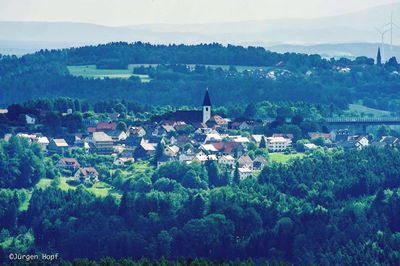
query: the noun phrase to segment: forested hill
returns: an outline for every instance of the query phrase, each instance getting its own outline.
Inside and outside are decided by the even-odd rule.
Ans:
[[[322,59],[319,55],[306,55],[289,53],[281,54],[271,52],[261,48],[214,44],[186,45],[154,45],[138,42],[136,43],[111,43],[102,45],[60,50],[42,51],[20,57],[2,56],[0,60],[0,106],[4,107],[10,104],[38,98],[65,96],[90,100],[95,102],[106,99],[122,99],[134,102],[161,105],[200,105],[205,86],[209,87],[213,103],[220,105],[255,102],[266,100],[273,101],[302,101],[314,103],[331,104],[342,107],[357,100],[363,100],[368,106],[391,111],[399,110],[399,78],[397,61],[393,58],[382,66],[374,66],[374,60],[366,57],[360,57],[352,61],[347,59],[333,60]],[[75,74],[72,70],[79,70]]]
[[[125,68],[129,64],[189,64],[222,65],[257,66],[274,66],[280,63],[286,66],[291,67],[309,66],[314,67],[329,67],[328,61],[323,59],[318,55],[295,54],[291,53],[281,54],[268,51],[261,47],[246,47],[232,45],[224,46],[218,43],[193,45],[155,45],[140,42],[132,43],[119,42],[95,46],[88,46],[61,50],[41,51],[34,54],[25,56],[25,58],[35,58],[39,56],[44,59],[57,61],[69,65],[89,65],[93,64],[98,65],[104,63],[115,63],[115,67]]]

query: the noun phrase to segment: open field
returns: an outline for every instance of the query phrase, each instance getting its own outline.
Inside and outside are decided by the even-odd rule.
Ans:
[[[84,66],[68,66],[68,69],[71,75],[75,76],[79,76],[89,78],[101,79],[108,78],[112,78],[127,79],[133,76],[139,77],[140,78],[142,82],[149,82],[150,80],[148,75],[143,75],[133,74],[131,69],[99,69],[94,65],[86,65]]]
[[[116,191],[115,191],[113,187],[106,183],[102,182],[98,182],[93,185],[94,186],[87,188],[86,186],[85,189],[99,197],[104,197],[108,195],[112,195],[117,197],[115,198],[119,198],[122,196]],[[66,191],[70,189],[75,189],[78,187],[70,184],[71,178],[65,177],[61,177],[60,179],[60,183],[58,186],[60,189]],[[36,189],[44,189],[50,186],[53,180],[45,178],[46,179],[41,179],[37,185],[36,184]]]
[[[282,163],[285,164],[289,162],[289,160],[298,158],[302,158],[306,155],[302,153],[292,154],[274,153],[270,153],[269,156],[269,160],[272,164],[274,162],[278,163]]]
[[[390,113],[391,112],[382,110],[370,108],[362,105],[360,104],[350,104],[349,107],[349,111],[352,112],[356,112],[361,113],[367,116],[372,116],[379,117],[390,116]]]

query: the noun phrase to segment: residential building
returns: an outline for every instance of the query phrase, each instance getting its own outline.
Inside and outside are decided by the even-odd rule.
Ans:
[[[144,140],[142,140],[140,144],[136,147],[135,152],[135,158],[148,158],[153,155],[155,154],[157,144],[149,143]]]
[[[131,126],[128,128],[129,136],[131,136],[142,137],[146,135],[146,132],[144,128],[139,126],[140,127]]]
[[[130,157],[122,157],[120,158],[116,158],[113,163],[116,166],[125,167],[134,162],[134,158]]]
[[[292,143],[292,140],[281,137],[268,137],[267,140],[267,147],[269,151],[274,152],[282,152],[286,150],[291,147]]]
[[[223,155],[218,159],[218,163],[223,166],[231,168],[235,165],[235,158],[233,156],[229,155]]]
[[[79,182],[90,183],[94,183],[99,181],[99,175],[96,169],[92,167],[88,167],[84,168],[79,168],[75,174],[74,176],[75,180]]]
[[[68,149],[69,147],[68,143],[63,139],[52,139],[49,144],[48,147],[49,152],[58,153],[62,153]]]
[[[253,168],[253,161],[248,155],[244,155],[240,157],[237,162],[238,162],[239,166],[239,168],[247,168],[252,170]]]
[[[94,152],[101,155],[111,155],[113,152],[113,143],[114,143],[112,139],[109,135],[104,132],[94,132],[92,138],[93,143],[95,148]]]
[[[164,148],[164,152],[167,156],[172,157],[173,157],[177,156],[180,150],[180,148],[178,146],[174,145],[170,146],[168,146]]]
[[[80,166],[79,162],[74,158],[64,158],[60,159],[57,165],[60,168],[66,170],[73,171],[75,172]]]
[[[264,169],[265,166],[267,166],[267,161],[263,156],[259,155],[253,160],[253,170],[260,170]]]
[[[248,178],[252,176],[253,172],[251,169],[244,167],[240,168],[238,168],[240,179],[243,180]]]

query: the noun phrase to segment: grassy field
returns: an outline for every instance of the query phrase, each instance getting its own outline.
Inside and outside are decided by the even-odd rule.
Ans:
[[[289,160],[297,158],[302,158],[306,155],[302,153],[292,154],[274,153],[270,153],[269,156],[269,160],[271,163],[273,162],[287,164]]]
[[[367,116],[372,116],[379,117],[390,116],[390,113],[391,112],[382,110],[370,108],[359,104],[350,104],[349,107],[349,111],[352,112],[356,112],[361,113]]]
[[[84,66],[68,66],[68,69],[71,75],[75,76],[79,76],[89,78],[95,78],[99,79],[110,78],[114,78],[127,79],[131,77],[132,76],[136,76],[140,78],[142,82],[147,82],[151,81],[148,75],[142,75],[132,74],[132,70],[128,69],[99,69],[94,65],[86,65]]]

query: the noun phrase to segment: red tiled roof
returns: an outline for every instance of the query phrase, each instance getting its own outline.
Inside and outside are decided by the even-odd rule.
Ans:
[[[117,124],[115,122],[109,123],[105,122],[101,122],[96,125],[97,130],[102,130],[107,129],[112,130],[116,130]]]
[[[91,174],[99,175],[98,174],[98,173],[96,169],[92,167],[87,167],[85,168],[81,168],[79,169],[81,173],[85,176]]]
[[[239,147],[239,143],[233,142],[216,142],[211,144],[219,151],[221,151],[225,153],[231,153],[236,149]]]
[[[88,127],[87,130],[88,133],[92,133],[96,132],[96,127]]]

